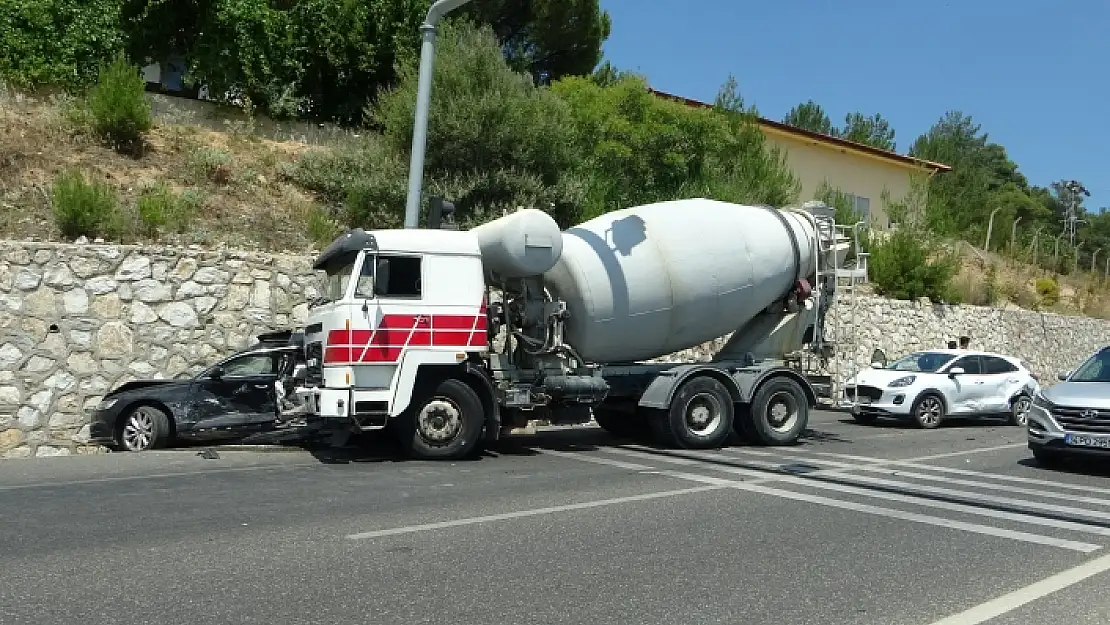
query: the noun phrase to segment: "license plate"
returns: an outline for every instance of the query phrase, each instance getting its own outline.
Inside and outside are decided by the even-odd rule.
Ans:
[[[1069,445],[1101,448],[1106,449],[1110,449],[1110,437],[1069,433],[1065,435],[1065,443]]]

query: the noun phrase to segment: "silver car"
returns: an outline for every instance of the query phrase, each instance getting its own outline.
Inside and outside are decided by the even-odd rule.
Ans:
[[[1042,389],[1035,397],[1027,418],[1028,445],[1037,461],[1045,466],[1056,464],[1066,456],[1079,455],[1090,455],[1110,457],[1110,346],[1099,349],[1075,370],[1059,374],[1060,383]]]

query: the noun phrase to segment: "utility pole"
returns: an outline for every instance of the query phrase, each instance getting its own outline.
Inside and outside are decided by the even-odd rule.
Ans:
[[[470,0],[438,0],[429,8],[424,22],[420,27],[422,41],[418,80],[418,87],[411,152],[408,190],[404,226],[408,229],[417,228],[419,224],[419,211],[430,99],[435,51],[436,30],[439,22],[444,15],[464,4]]]
[[[1079,213],[1082,201],[1081,197],[1090,197],[1090,193],[1079,181],[1073,180],[1063,181],[1062,187],[1067,193],[1065,197],[1061,198],[1064,202],[1065,208],[1065,216],[1063,220],[1064,226],[1064,231],[1069,238],[1069,245],[1074,248],[1077,228],[1078,223],[1086,223],[1086,221],[1080,218]]]

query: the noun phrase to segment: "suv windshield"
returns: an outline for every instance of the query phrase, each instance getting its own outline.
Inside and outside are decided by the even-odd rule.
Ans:
[[[1110,382],[1110,350],[1102,350],[1094,355],[1079,368],[1075,372],[1068,380],[1070,382]]]
[[[887,365],[885,369],[889,370],[915,372],[925,372],[930,373],[935,372],[944,365],[956,357],[956,355],[936,352],[916,352],[907,355]]]

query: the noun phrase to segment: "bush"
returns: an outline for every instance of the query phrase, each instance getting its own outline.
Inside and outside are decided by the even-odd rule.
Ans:
[[[193,213],[199,206],[199,199],[194,192],[188,192],[178,195],[166,183],[159,183],[155,186],[143,190],[137,202],[137,210],[138,218],[144,234],[155,237],[162,228],[178,232],[183,231]]]
[[[1059,301],[1060,295],[1059,285],[1056,280],[1049,278],[1038,278],[1035,283],[1036,292],[1039,298],[1039,303],[1044,306],[1049,307],[1056,305]]]
[[[143,136],[152,127],[151,106],[145,95],[145,82],[136,66],[132,65],[121,55],[117,55],[110,64],[102,67],[97,83],[89,93],[88,102],[96,132],[118,146],[132,146],[140,142]]]
[[[934,302],[948,301],[951,285],[959,266],[956,258],[947,253],[930,259],[929,237],[920,232],[907,228],[895,231],[885,240],[872,243],[870,262],[870,278],[874,285],[876,293],[899,299],[911,300],[925,297]]]
[[[69,238],[109,236],[118,233],[119,219],[118,200],[115,191],[104,182],[87,182],[81,172],[74,170],[66,170],[57,176],[52,187],[52,205],[55,222],[62,234]]]

